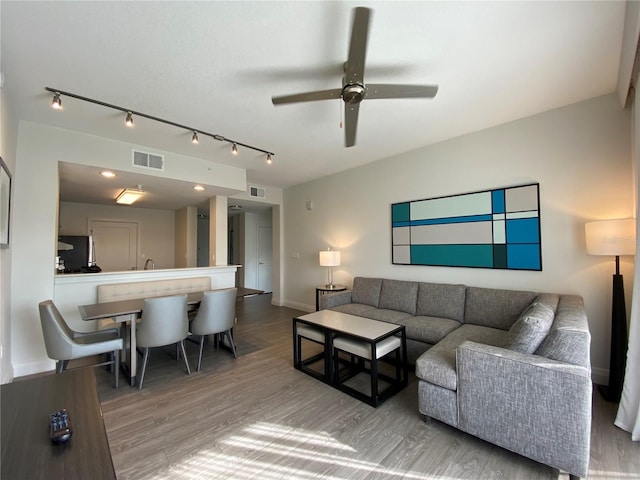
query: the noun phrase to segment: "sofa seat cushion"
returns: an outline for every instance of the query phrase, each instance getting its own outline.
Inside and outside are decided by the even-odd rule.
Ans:
[[[366,305],[355,303],[340,305],[332,308],[331,310],[372,319],[402,325],[401,322],[408,318],[412,318],[413,316],[407,313],[392,310],[382,309]]]
[[[347,304],[339,305],[331,308],[331,310],[353,315],[364,317],[369,317],[369,315],[378,310],[376,307],[369,305],[357,303],[349,303]]]
[[[418,378],[450,390],[457,390],[456,349],[462,343],[468,340],[493,346],[502,346],[508,331],[494,328],[465,324],[455,330],[419,357],[416,362],[415,373]]]
[[[430,344],[435,344],[439,342],[446,336],[454,330],[458,328],[462,325],[460,322],[447,318],[424,316],[417,316],[401,319],[393,323],[398,323],[405,326],[407,338],[416,340]]]
[[[505,339],[504,348],[510,349],[518,352],[530,354],[534,353],[546,337],[550,330],[554,320],[555,311],[546,304],[535,301],[524,310],[518,319],[508,331]]]

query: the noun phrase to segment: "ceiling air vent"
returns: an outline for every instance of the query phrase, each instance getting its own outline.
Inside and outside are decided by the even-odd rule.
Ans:
[[[250,196],[253,197],[261,198],[265,198],[265,189],[261,187],[251,186],[250,187]]]
[[[164,167],[164,157],[160,155],[144,152],[133,150],[133,165],[135,166],[157,170],[163,171]]]

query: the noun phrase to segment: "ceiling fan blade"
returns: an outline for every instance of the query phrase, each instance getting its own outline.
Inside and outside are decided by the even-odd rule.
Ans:
[[[365,89],[367,89],[365,98],[370,99],[406,98],[434,98],[438,90],[438,86],[414,85],[388,84],[367,84]]]
[[[359,108],[359,104],[345,104],[345,146],[350,147],[355,145],[357,127]]]
[[[341,98],[341,89],[329,89],[331,90],[316,91],[282,96],[272,97],[272,103],[275,105],[304,102],[316,101],[333,99],[337,99]]]
[[[357,7],[355,10],[352,28],[351,40],[349,49],[348,58],[345,67],[345,83],[363,83],[369,23],[371,10],[364,7]]]

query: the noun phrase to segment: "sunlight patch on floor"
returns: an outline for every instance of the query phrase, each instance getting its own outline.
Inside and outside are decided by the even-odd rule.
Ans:
[[[205,449],[179,463],[172,466],[165,476],[155,477],[170,479],[211,479],[220,478],[242,480],[256,479],[265,480],[287,479],[306,480],[322,478],[328,480],[342,480],[346,478],[361,478],[371,473],[384,473],[385,478],[424,479],[426,474],[387,467],[375,462],[358,459],[358,451],[350,446],[340,442],[325,432],[318,432],[263,422],[257,422],[244,428],[241,434],[235,434],[217,442],[225,452],[212,449]],[[337,477],[329,473],[337,467],[341,470],[341,475]],[[445,480],[451,477],[433,477]],[[347,475],[345,469],[352,470]]]
[[[618,480],[640,480],[640,473],[616,472],[608,471],[592,470],[590,469],[588,473],[588,478],[591,480],[595,479]]]

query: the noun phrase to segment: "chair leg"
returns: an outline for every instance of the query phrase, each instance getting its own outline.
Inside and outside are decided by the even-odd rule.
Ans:
[[[148,347],[144,349],[144,351],[143,362],[140,375],[138,389],[140,390],[142,389],[144,377],[147,365],[149,354],[149,349]]]
[[[60,360],[56,362],[56,373],[58,374],[63,372],[65,364],[64,365],[64,360]]]
[[[232,336],[230,333],[229,329],[228,331],[224,332],[224,334],[229,342],[230,347],[232,351],[234,358],[238,359],[237,358],[237,355],[235,347]]]
[[[119,377],[120,361],[120,357],[119,355],[120,351],[116,350],[113,354],[113,364],[115,387],[115,389],[118,389],[119,385]]]
[[[200,339],[199,350],[199,354],[197,366],[198,373],[201,369],[201,364],[203,353],[205,337],[205,335],[202,335]]]
[[[181,348],[185,363],[188,375],[192,374],[191,373],[190,367],[188,361],[185,349],[184,339],[179,342],[180,344],[180,348]]]

